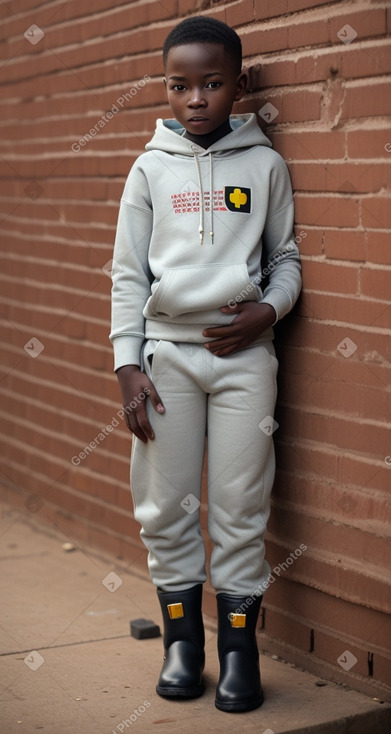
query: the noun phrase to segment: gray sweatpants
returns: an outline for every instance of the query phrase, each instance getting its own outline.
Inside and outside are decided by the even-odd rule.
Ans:
[[[206,432],[208,445],[208,532],[213,544],[210,567],[211,582],[216,591],[240,595],[249,595],[268,579],[270,568],[264,558],[264,539],[275,467],[272,433],[276,393],[277,360],[272,342],[250,348],[225,357],[216,357],[201,345],[151,340],[144,345],[144,369],[155,385],[165,407],[165,413],[159,416],[148,403],[148,412],[156,437],[146,444],[134,437],[131,462],[131,484],[136,518],[142,526],[141,536],[149,551],[148,562],[153,583],[165,591],[182,590],[206,581],[205,550],[200,528],[200,492]]]

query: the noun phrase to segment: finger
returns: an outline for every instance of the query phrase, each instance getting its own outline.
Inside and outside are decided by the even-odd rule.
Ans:
[[[144,442],[147,442],[147,438],[153,439],[154,435],[153,430],[149,422],[146,410],[146,400],[136,403],[135,407],[130,408],[130,405],[125,407],[126,422],[130,431]]]
[[[149,397],[151,401],[151,403],[153,407],[156,412],[161,414],[164,413],[165,408],[164,407],[163,403],[159,395],[154,387],[153,387],[149,389]]]
[[[133,433],[133,431],[131,426],[130,424],[129,417],[126,412],[125,415],[125,422],[128,429],[130,431]]]
[[[209,328],[202,331],[202,335],[205,337],[214,338],[219,338],[231,335],[231,325],[227,325],[229,326],[215,327]]]
[[[204,346],[208,348],[208,351],[211,351],[214,355],[224,349],[229,348],[239,349],[243,341],[234,337],[229,338],[221,339],[209,342]]]
[[[146,408],[145,404],[143,404],[136,409],[136,416],[139,429],[146,439],[153,440],[155,437],[154,432],[147,415]]]
[[[147,443],[147,437],[140,427],[135,416],[135,415],[130,416],[127,412],[125,418],[127,426],[130,432],[142,441],[142,442]]]
[[[243,319],[242,313],[239,309],[236,314],[234,312],[234,317],[230,324],[222,326],[208,328],[202,331],[202,335],[208,337],[215,338],[219,338],[229,336],[234,333],[234,330],[243,329],[242,323]]]
[[[234,313],[240,311],[238,302],[237,304],[236,302],[234,306],[227,305],[220,308],[220,310],[224,313]]]
[[[217,357],[222,357],[227,356],[235,352],[240,350],[242,348],[241,345],[235,344],[231,344],[233,345],[222,347],[220,347],[213,351],[213,355]]]

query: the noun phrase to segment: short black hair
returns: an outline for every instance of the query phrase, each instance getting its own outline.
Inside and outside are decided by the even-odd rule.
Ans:
[[[185,19],[172,29],[164,42],[163,51],[163,61],[165,66],[169,50],[176,46],[193,43],[208,43],[221,44],[236,64],[238,75],[242,67],[242,47],[241,40],[237,33],[225,23],[214,18],[206,16],[197,16]]]

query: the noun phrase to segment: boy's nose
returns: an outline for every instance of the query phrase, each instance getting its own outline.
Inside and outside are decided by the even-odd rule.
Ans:
[[[200,89],[193,89],[189,97],[187,105],[191,107],[196,107],[205,106],[205,100]]]

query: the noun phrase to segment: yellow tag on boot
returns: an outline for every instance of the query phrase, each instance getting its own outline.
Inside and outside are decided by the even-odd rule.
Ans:
[[[246,625],[246,614],[230,613],[229,618],[230,616],[231,626],[234,628],[244,628]]]
[[[168,612],[170,617],[170,619],[176,619],[184,617],[183,604],[181,603],[175,603],[167,605]]]

